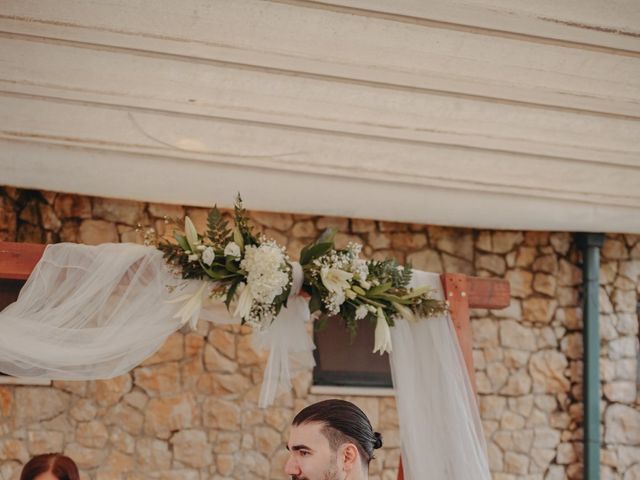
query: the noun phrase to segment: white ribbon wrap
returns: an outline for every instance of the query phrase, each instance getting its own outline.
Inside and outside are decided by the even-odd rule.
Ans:
[[[295,362],[296,366],[307,370],[313,367],[315,363],[312,352],[315,347],[307,330],[307,323],[310,319],[308,301],[299,295],[303,280],[303,273],[299,262],[292,263],[293,271],[293,284],[286,308],[283,308],[277,317],[270,326],[261,331],[254,331],[253,336],[254,347],[264,348],[270,351],[263,379],[259,402],[259,406],[263,408],[273,404],[279,387],[287,390],[291,390],[291,361]]]

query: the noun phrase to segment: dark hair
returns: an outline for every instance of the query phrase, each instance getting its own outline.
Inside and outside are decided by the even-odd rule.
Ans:
[[[80,480],[78,469],[76,465],[72,459],[61,454],[55,453],[36,455],[25,464],[21,473],[20,480],[32,480],[39,475],[43,473],[50,472],[54,476],[60,480]]]
[[[300,411],[291,422],[295,426],[315,422],[324,423],[323,433],[329,441],[332,450],[336,450],[341,445],[347,442],[352,442],[357,448],[366,467],[373,458],[374,449],[381,448],[383,444],[381,433],[374,432],[369,420],[362,410],[352,403],[344,400],[330,399],[313,404]]]

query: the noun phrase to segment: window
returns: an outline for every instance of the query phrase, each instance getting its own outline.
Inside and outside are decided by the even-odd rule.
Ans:
[[[374,342],[375,324],[368,322],[360,322],[357,335],[352,339],[344,326],[344,322],[338,317],[334,317],[327,324],[325,328],[314,333],[316,366],[313,375],[314,385],[324,385],[354,387],[380,387],[387,388],[392,387],[392,381],[388,354],[381,355],[372,353]]]
[[[4,279],[0,278],[0,312],[7,306],[12,303],[16,300],[20,290],[26,282],[22,280],[14,280]]]

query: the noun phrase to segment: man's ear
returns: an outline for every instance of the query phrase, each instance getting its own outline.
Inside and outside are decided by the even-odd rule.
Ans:
[[[341,467],[343,471],[348,472],[352,471],[359,461],[359,453],[357,447],[352,443],[345,443],[340,447],[339,454],[339,459],[341,463]]]

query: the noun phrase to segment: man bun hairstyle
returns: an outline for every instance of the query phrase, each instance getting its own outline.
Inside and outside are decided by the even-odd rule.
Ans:
[[[353,443],[359,451],[363,463],[366,467],[373,458],[374,449],[381,448],[383,444],[381,434],[373,431],[370,421],[361,409],[351,402],[337,399],[330,399],[307,406],[296,415],[292,422],[293,426],[316,422],[324,424],[323,433],[329,441],[331,447],[334,451],[341,445],[345,443]]]
[[[374,435],[376,439],[376,441],[373,448],[376,449],[378,449],[382,447],[383,445],[382,437],[380,433],[378,432],[374,432]]]

